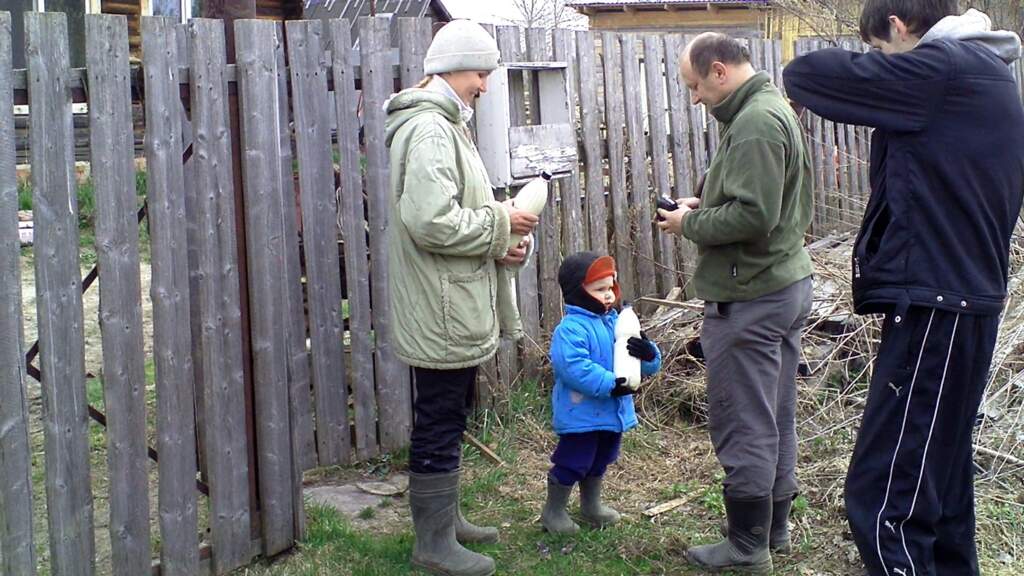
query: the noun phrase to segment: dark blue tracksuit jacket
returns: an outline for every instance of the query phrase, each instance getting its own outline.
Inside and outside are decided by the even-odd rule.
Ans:
[[[1006,294],[1009,243],[1024,193],[1024,114],[1020,93],[1005,62],[978,42],[942,40],[925,43],[906,53],[887,56],[876,51],[863,54],[834,49],[818,51],[792,61],[783,72],[788,97],[829,120],[875,128],[872,138],[870,178],[871,196],[855,248],[853,264],[853,293],[857,313],[885,312],[894,304],[929,306],[960,313],[995,314],[1001,310]]]

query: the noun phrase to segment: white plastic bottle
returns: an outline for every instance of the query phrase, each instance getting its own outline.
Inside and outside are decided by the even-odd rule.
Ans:
[[[641,363],[640,359],[630,355],[627,347],[629,338],[634,337],[640,337],[641,326],[638,317],[630,305],[626,304],[618,317],[615,327],[614,370],[616,378],[626,377],[625,385],[635,389],[639,388],[641,379]]]
[[[552,178],[551,174],[545,171],[538,176],[523,186],[514,198],[513,203],[516,208],[527,211],[535,215],[539,216],[546,206],[549,190],[549,182]],[[515,247],[522,241],[523,235],[513,234],[510,237],[509,248]]]

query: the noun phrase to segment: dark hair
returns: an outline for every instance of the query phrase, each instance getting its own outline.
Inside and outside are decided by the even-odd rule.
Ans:
[[[887,42],[891,41],[889,16],[894,15],[901,19],[907,26],[909,32],[919,37],[922,36],[944,17],[958,13],[957,0],[866,0],[862,9],[859,22],[860,37],[866,42],[870,42],[873,37]]]
[[[701,79],[709,74],[713,62],[719,62],[726,64],[738,65],[751,62],[749,49],[732,37],[719,33],[709,33],[701,36],[693,41],[689,49],[690,64]]]

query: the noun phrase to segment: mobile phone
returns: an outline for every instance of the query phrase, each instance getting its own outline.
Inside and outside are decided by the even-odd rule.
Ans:
[[[664,196],[659,196],[657,200],[657,208],[668,211],[673,211],[678,209],[678,204],[674,201]],[[663,221],[666,219],[659,214],[658,213],[657,218],[658,221]]]

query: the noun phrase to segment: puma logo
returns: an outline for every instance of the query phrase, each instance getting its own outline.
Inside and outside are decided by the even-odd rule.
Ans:
[[[895,533],[895,526],[891,521],[887,520],[883,523],[894,535]]]
[[[902,389],[902,386],[897,386],[893,383],[889,381],[888,385],[895,393],[898,398]]]
[[[893,571],[895,574],[899,574],[901,576],[907,576],[907,571],[904,569],[898,568],[894,568]]]

